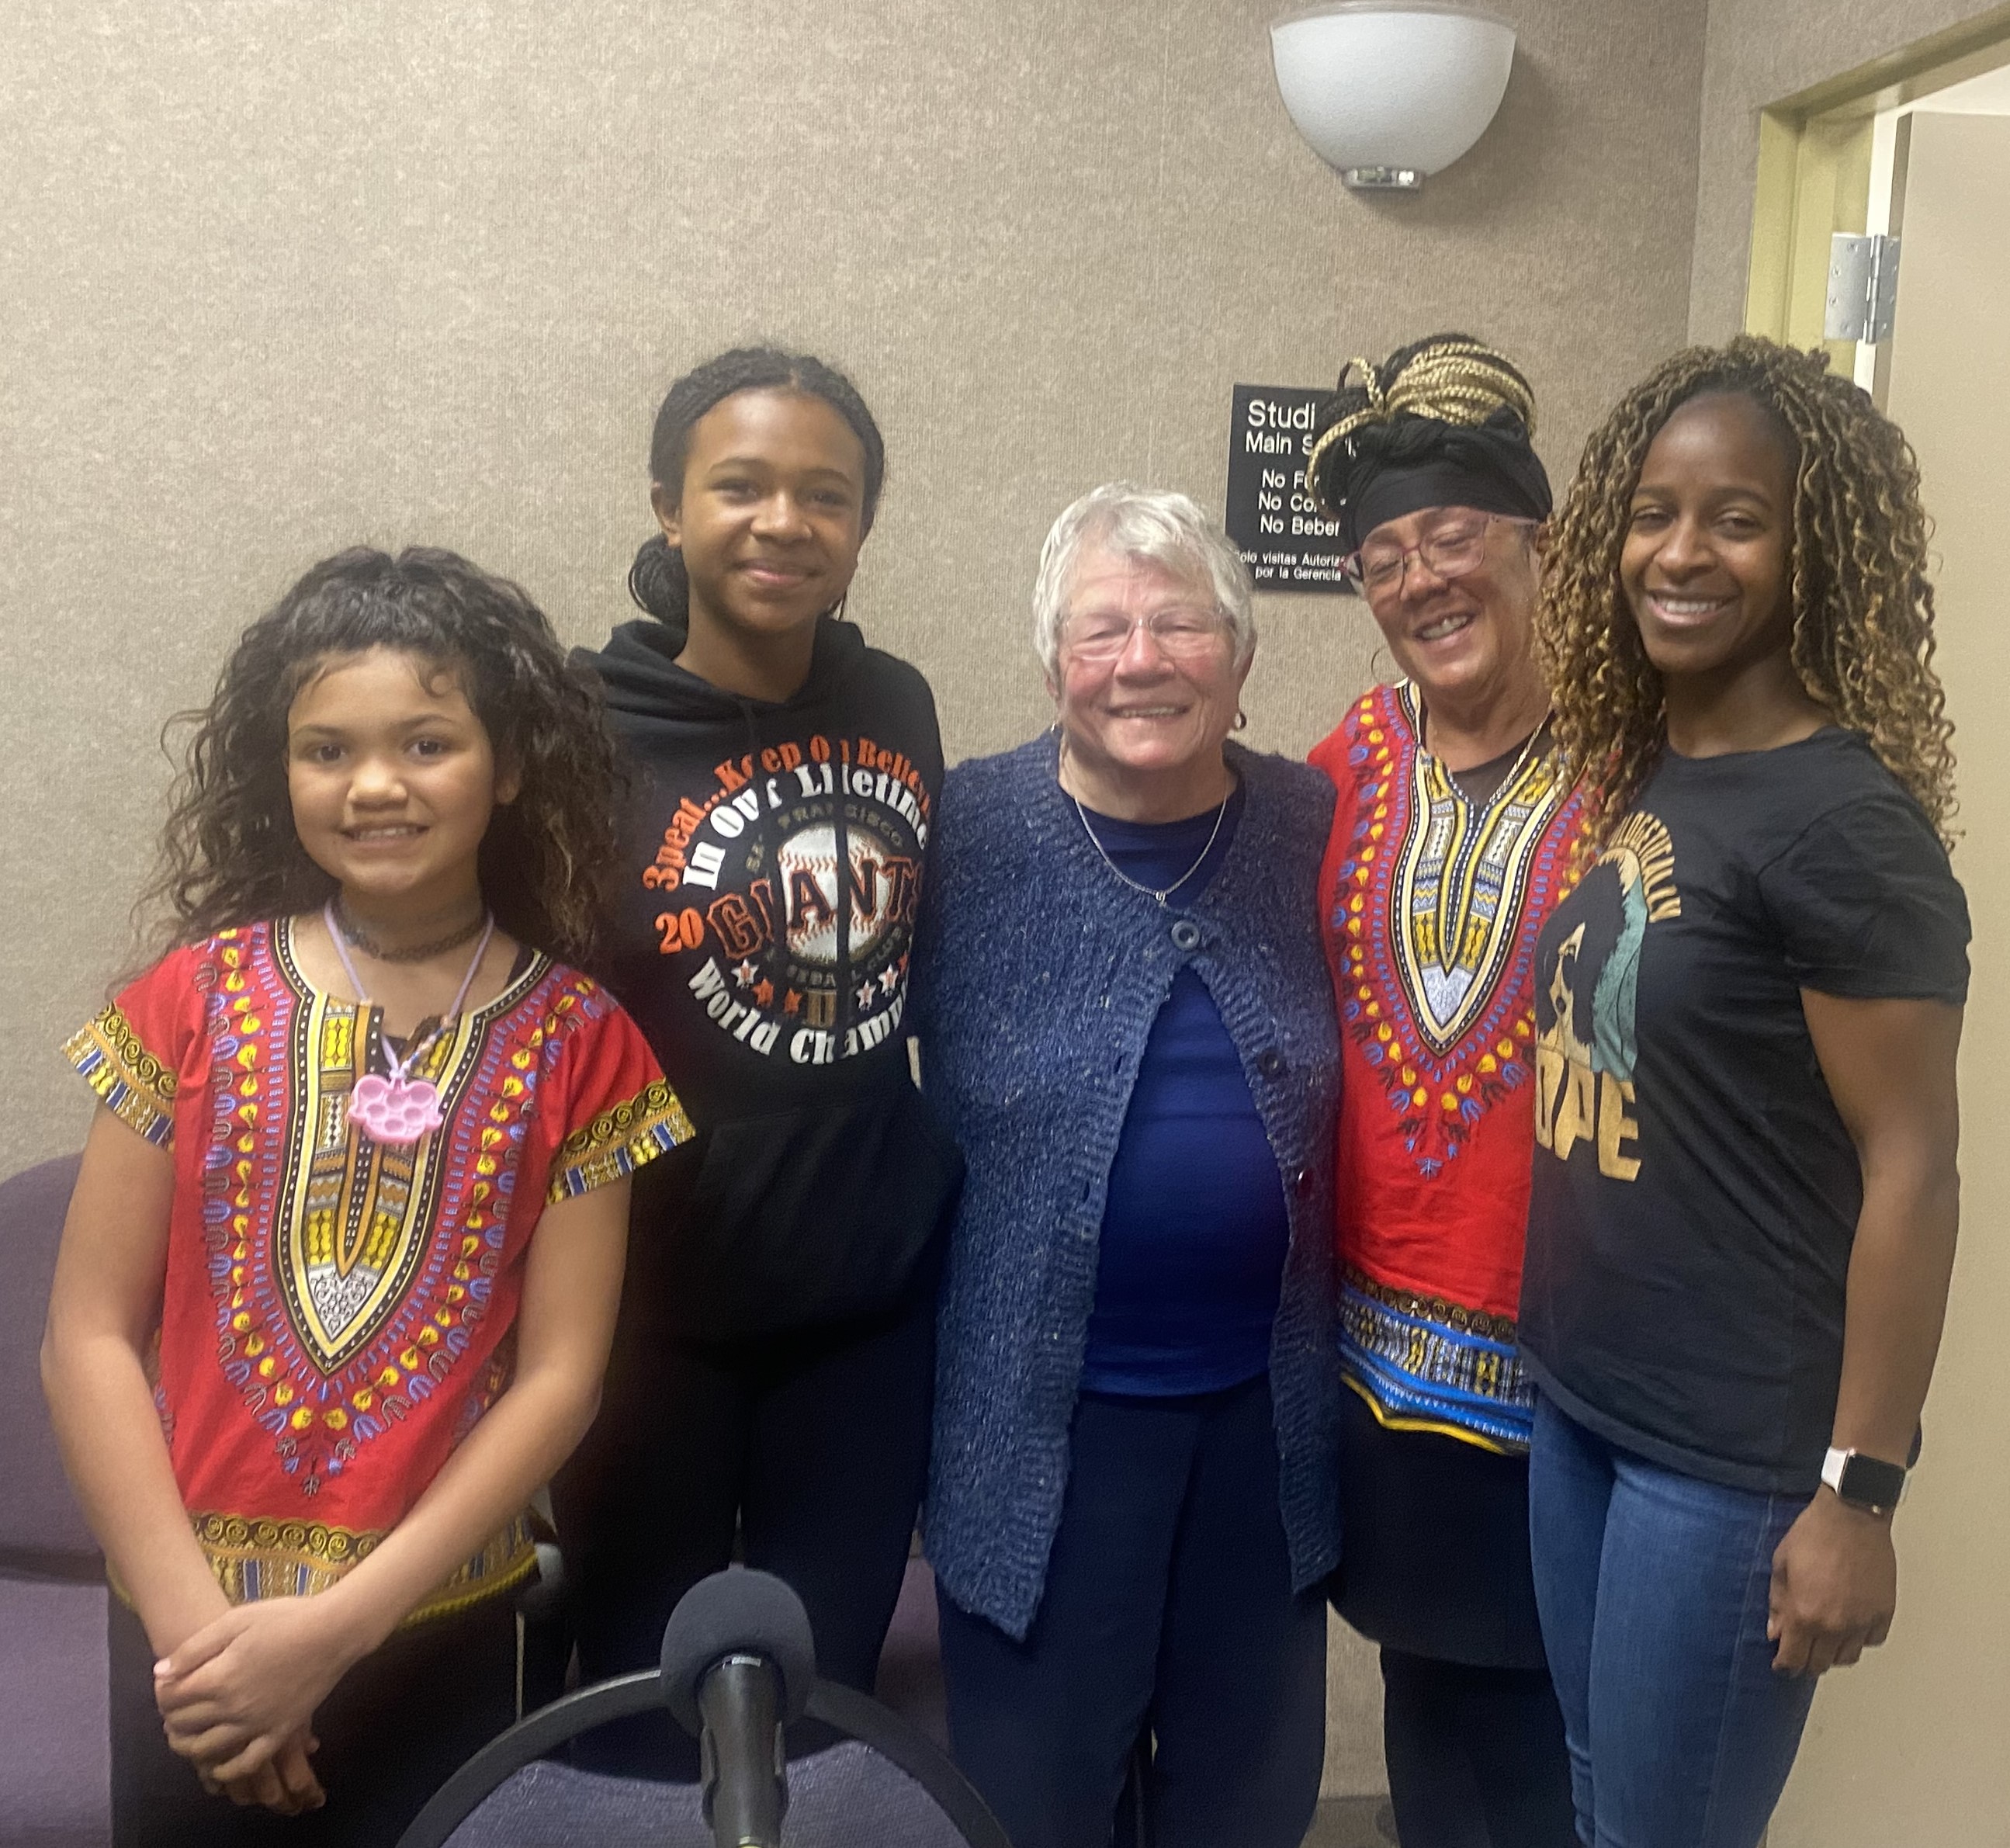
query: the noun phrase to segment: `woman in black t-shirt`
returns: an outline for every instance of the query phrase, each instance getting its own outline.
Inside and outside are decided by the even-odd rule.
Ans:
[[[1900,432],[1820,357],[1748,338],[1677,355],[1627,397],[1592,440],[1549,553],[1542,631],[1557,689],[1556,731],[1586,791],[1589,865],[1543,930],[1537,958],[1537,1147],[1520,1327],[1525,1360],[1539,1388],[1530,1479],[1534,1562],[1544,1638],[1566,1722],[1581,1836],[1632,1848],[1748,1848],[1760,1839],[1794,1758],[1816,1676],[1884,1640],[1896,1597],[1891,1515],[1913,1453],[1948,1293],[1957,1221],[1955,1057],[1966,979],[1967,913],[1942,840],[1953,800],[1949,728],[1930,662],[1932,610],[1916,467]]]

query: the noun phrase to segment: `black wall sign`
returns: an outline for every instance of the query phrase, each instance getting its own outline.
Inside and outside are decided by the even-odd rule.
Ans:
[[[1322,515],[1307,492],[1304,467],[1313,442],[1319,403],[1330,394],[1319,389],[1238,385],[1234,389],[1228,464],[1225,528],[1248,565],[1259,590],[1350,592],[1352,588],[1341,571],[1337,525]]]

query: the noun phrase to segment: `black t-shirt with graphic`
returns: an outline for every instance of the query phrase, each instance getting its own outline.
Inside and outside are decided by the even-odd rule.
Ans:
[[[1519,1331],[1524,1355],[1539,1384],[1569,1415],[1610,1441],[1670,1468],[1728,1486],[1768,1492],[1812,1492],[1831,1434],[1842,1356],[1846,1275],[1863,1192],[1856,1153],[1822,1076],[1802,1012],[1802,990],[1850,998],[1964,998],[1969,924],[1962,893],[1927,819],[1858,734],[1833,727],[1783,748],[1699,759],[1666,752],[1607,848],[1542,930],[1537,960],[1537,1146]]]

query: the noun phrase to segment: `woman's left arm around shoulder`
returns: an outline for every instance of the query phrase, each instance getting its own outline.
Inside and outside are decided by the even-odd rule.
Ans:
[[[629,1181],[623,1178],[545,1208],[531,1240],[517,1322],[517,1357],[513,1383],[476,1424],[404,1518],[365,1560],[325,1593],[238,1605],[191,1638],[169,1659],[162,1704],[172,1743],[226,1782],[261,1766],[311,1715],[343,1673],[386,1640],[406,1615],[521,1511],[578,1445],[595,1417],[613,1337],[625,1260]]]
[[[1823,1075],[1857,1150],[1863,1178],[1863,1203],[1848,1274],[1844,1357],[1831,1443],[1901,1465],[1908,1461],[1937,1352],[1954,1258],[1959,1217],[1957,1055],[1962,1016],[1959,1005],[1925,999],[1852,1000],[1803,990],[1803,1009]],[[1884,1641],[1895,1609],[1897,1572],[1890,1516],[1851,1506],[1823,1487],[1784,1537],[1774,1557],[1768,1635],[1776,1641],[1775,1669],[1814,1674],[1857,1661],[1863,1649]]]

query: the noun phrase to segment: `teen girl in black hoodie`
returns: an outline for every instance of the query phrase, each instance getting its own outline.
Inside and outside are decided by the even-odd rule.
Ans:
[[[840,612],[878,500],[885,466],[880,432],[849,380],[811,358],[759,348],[726,353],[676,382],[659,413],[651,451],[652,500],[662,531],[637,554],[629,585],[648,618],[620,626],[591,666],[637,771],[636,826],[610,971],[612,985],[642,1027],[699,1131],[636,1195],[622,1328],[598,1425],[557,1487],[584,1669],[591,1679],[654,1665],[667,1615],[685,1589],[732,1558],[737,1527],[745,1561],[783,1576],[805,1599],[822,1675],[868,1691],[900,1587],[926,1466],[939,1229],[961,1167],[911,1083],[903,1018],[913,926],[943,763],[931,690],[913,666],[868,647]],[[687,1775],[659,1722],[590,1735],[585,1757],[600,1768]]]

